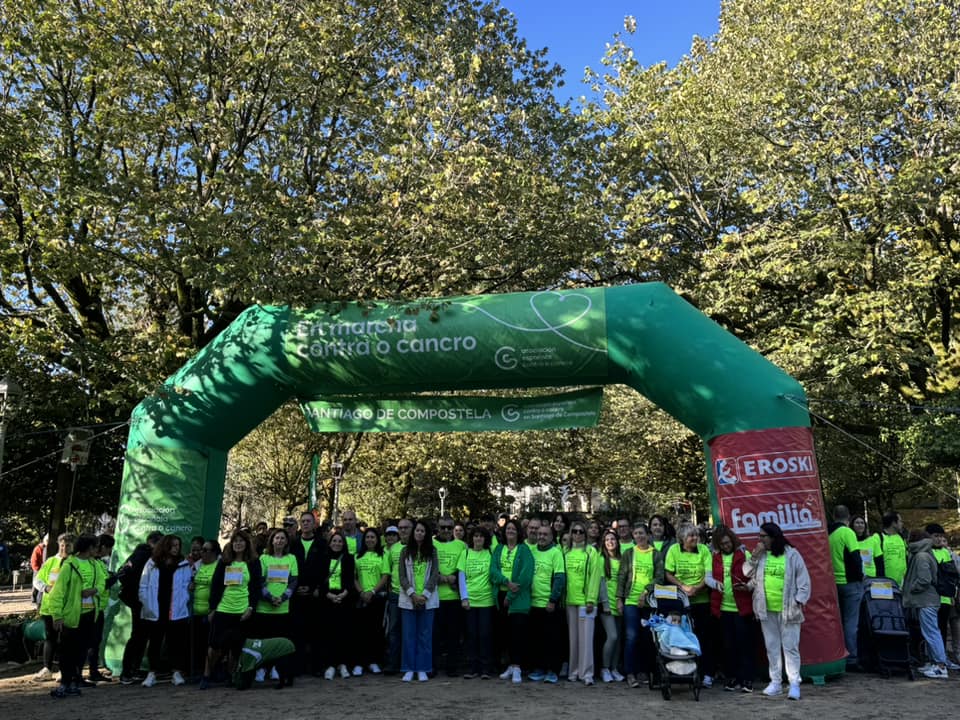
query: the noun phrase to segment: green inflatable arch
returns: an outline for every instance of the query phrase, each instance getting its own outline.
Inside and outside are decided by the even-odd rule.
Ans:
[[[714,518],[734,527],[749,545],[759,522],[777,520],[806,558],[812,574],[817,571],[801,648],[807,674],[824,675],[842,668],[845,654],[838,621],[819,485],[802,387],[791,377],[706,317],[661,283],[606,288],[463,297],[404,304],[356,304],[300,310],[289,307],[252,307],[133,411],[125,461],[114,560],[125,558],[152,529],[183,536],[218,535],[228,450],[290,398],[369,396],[427,391],[539,387],[622,383],[635,389],[704,439]],[[113,627],[105,655],[108,666],[117,671],[130,614],[114,601],[107,616]]]

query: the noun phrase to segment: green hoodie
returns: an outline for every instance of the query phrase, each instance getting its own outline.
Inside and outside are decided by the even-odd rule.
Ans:
[[[93,612],[95,621],[106,601],[107,595],[105,587],[106,575],[102,564],[94,559],[87,559],[92,570],[92,582],[85,585],[79,564],[86,561],[70,555],[61,565],[58,579],[49,595],[49,611],[54,621],[62,620],[65,627],[70,628],[78,627],[81,615],[84,610],[81,595],[82,590],[93,587],[99,592],[92,598],[92,607],[88,612]]]
[[[535,566],[532,553],[525,543],[520,543],[515,547],[516,556],[513,563],[510,580],[520,586],[519,590],[515,593],[508,591],[509,607],[508,613],[529,613],[531,605],[531,589]],[[506,544],[500,544],[493,551],[490,569],[491,582],[498,587],[507,582],[507,577],[501,572],[501,558],[506,548]]]

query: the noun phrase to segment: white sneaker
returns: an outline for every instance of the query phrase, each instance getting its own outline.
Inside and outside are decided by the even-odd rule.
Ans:
[[[278,672],[276,668],[274,666],[271,670],[271,671],[270,675],[271,679],[276,681],[280,679],[279,673]]]
[[[172,675],[171,683],[175,686],[180,686],[185,684],[185,680],[182,675],[179,671],[174,671]]]
[[[412,671],[407,671],[402,677],[402,682],[410,682],[413,680],[414,674]]]
[[[339,666],[339,673],[342,678],[350,678],[350,671],[344,663]]]
[[[945,663],[947,670],[955,671],[960,670],[960,665],[954,662],[948,658]]]
[[[512,679],[514,666],[508,666],[505,671],[500,674],[499,678],[503,680]]]
[[[260,668],[256,671],[255,678],[255,682],[260,683],[264,683],[266,676],[266,672],[265,668]]]
[[[594,686],[595,682],[593,676],[589,675],[585,675],[587,676],[584,676],[583,681],[586,686]]]
[[[767,696],[778,696],[782,694],[782,685],[776,682],[772,682],[763,690],[763,694]]]
[[[948,672],[945,667],[941,667],[934,665],[923,672],[923,675],[928,678],[939,679],[946,679],[949,677]]]
[[[708,675],[704,675],[702,679],[702,686],[705,688],[712,688],[713,684],[713,680],[712,676]]]
[[[601,673],[601,678],[603,683],[609,683],[613,681],[612,674],[608,668],[602,668]]]
[[[611,671],[611,676],[614,682],[624,682],[624,676],[615,669]]]
[[[324,679],[329,680],[333,680],[335,676],[336,672],[335,667],[329,666],[324,673]]]
[[[43,667],[33,676],[33,680],[40,682],[45,681],[49,681],[53,679],[53,673],[47,667]]]
[[[427,673],[422,671],[418,671],[417,674],[417,678],[419,682],[427,682],[429,678]]]
[[[520,684],[522,681],[522,674],[520,666],[514,666],[512,673],[512,683],[516,684]]]
[[[372,674],[381,674],[382,672],[381,668],[375,663],[369,665],[369,669]]]
[[[353,668],[352,673],[353,676],[358,677],[363,675],[363,670],[362,666],[358,665]]]
[[[156,682],[156,674],[151,670],[141,684],[144,687],[149,688],[155,686]]]
[[[791,683],[789,687],[788,694],[788,699],[795,700],[800,700],[800,688],[799,684]]]
[[[577,672],[570,672],[567,676],[567,680],[570,682],[578,682],[579,680],[579,676]]]

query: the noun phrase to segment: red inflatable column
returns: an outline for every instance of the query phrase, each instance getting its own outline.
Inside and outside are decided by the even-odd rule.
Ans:
[[[800,645],[804,676],[817,679],[844,672],[846,654],[828,542],[827,524],[813,444],[812,432],[806,427],[782,428],[739,432],[715,437],[708,443],[720,517],[725,525],[730,526],[749,550],[757,545],[759,526],[766,522],[775,522],[804,558],[811,578],[812,596],[806,609]]]

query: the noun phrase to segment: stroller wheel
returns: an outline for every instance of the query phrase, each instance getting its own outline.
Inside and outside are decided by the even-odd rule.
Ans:
[[[671,700],[671,688],[668,682],[665,681],[661,681],[661,690],[662,696],[665,701]]]
[[[692,687],[694,699],[695,701],[699,701],[701,686],[701,681],[699,671],[699,669],[694,671],[692,678]]]

